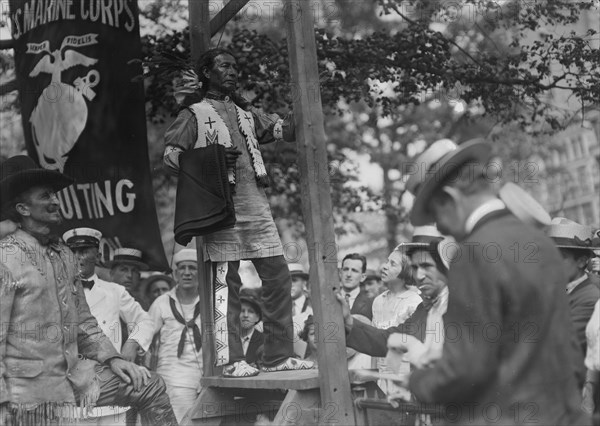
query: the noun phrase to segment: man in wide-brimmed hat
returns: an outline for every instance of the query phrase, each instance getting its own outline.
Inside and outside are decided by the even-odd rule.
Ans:
[[[264,342],[264,334],[256,329],[256,325],[262,320],[262,311],[261,288],[254,289],[246,288],[242,288],[240,292],[241,311],[240,314],[240,337],[246,362],[252,365],[260,365]]]
[[[454,421],[461,424],[489,424],[485,407],[497,406],[497,423],[518,424],[526,420],[514,416],[514,407],[536,406],[536,419],[541,424],[585,424],[590,421],[579,409],[581,394],[578,387],[577,369],[582,357],[571,343],[572,333],[564,286],[567,281],[558,249],[543,232],[517,218],[498,196],[495,184],[497,167],[489,167],[492,151],[492,145],[482,139],[475,139],[454,147],[446,143],[433,143],[415,162],[417,171],[407,183],[416,197],[410,216],[413,226],[435,222],[441,233],[455,237],[459,254],[449,269],[448,286],[451,290],[444,322],[453,326],[461,338],[446,340],[441,358],[430,367],[419,369],[412,373],[408,382],[410,390],[421,401],[455,405],[470,404],[475,410],[463,410]]]
[[[0,241],[0,259],[11,273],[12,279],[1,282],[0,319],[1,324],[18,324],[16,328],[0,327],[0,408],[2,425],[9,423],[11,417],[23,424],[37,425],[43,422],[70,420],[77,416],[76,406],[130,405],[139,408],[144,424],[176,424],[164,384],[159,377],[123,359],[100,329],[87,304],[79,277],[73,253],[53,232],[54,228],[62,219],[56,192],[74,182],[58,172],[40,169],[30,157],[15,156],[0,164],[0,193],[2,205],[2,219],[9,218],[19,224],[19,229]],[[88,360],[81,360],[80,355]]]
[[[566,288],[569,302],[571,319],[573,323],[576,339],[585,357],[587,353],[588,342],[586,336],[586,328],[593,314],[596,303],[600,298],[600,290],[592,281],[586,271],[587,264],[593,255],[593,250],[598,248],[593,241],[593,231],[591,227],[585,226],[565,218],[558,217],[553,219],[547,230],[547,235],[553,240],[560,251],[563,258],[563,268],[566,272],[568,281]],[[592,396],[598,393],[600,378],[597,371],[587,371],[584,386],[584,398],[596,401]],[[584,371],[585,365],[581,364],[580,368]]]

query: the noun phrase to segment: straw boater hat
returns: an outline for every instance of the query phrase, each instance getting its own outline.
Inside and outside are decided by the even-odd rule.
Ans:
[[[302,264],[298,263],[289,263],[288,266],[290,273],[291,276],[298,276],[307,280],[309,279],[309,275],[305,270]]]
[[[416,226],[423,225],[434,222],[434,217],[426,210],[427,203],[435,190],[453,176],[452,174],[462,166],[468,163],[487,164],[492,155],[492,146],[481,138],[467,141],[456,148],[447,140],[436,141],[416,159],[417,173],[412,175],[407,183],[407,187],[416,196],[410,215],[411,223]]]
[[[0,220],[8,219],[6,215],[7,211],[8,203],[27,190],[35,186],[42,185],[49,185],[56,191],[60,190],[74,182],[71,178],[59,172],[51,170],[44,169],[36,165],[33,159],[24,155],[18,155],[10,158],[0,164],[0,201],[1,211]]]
[[[552,238],[558,248],[585,250],[591,251],[599,248],[597,242],[593,241],[593,235],[592,228],[587,226],[581,225],[566,218],[558,217],[553,219],[547,231],[547,235]]]
[[[197,262],[197,250],[195,249],[183,249],[173,255],[173,263],[175,266],[181,262],[186,261],[192,261]]]
[[[102,233],[96,229],[84,227],[79,228],[75,228],[65,232],[63,235],[63,239],[68,246],[73,250],[82,248],[93,247],[98,248],[102,237]]]
[[[551,217],[541,205],[528,193],[523,189],[512,182],[508,182],[499,190],[499,197],[505,204],[508,209],[517,217],[524,222],[540,228],[550,225],[551,221]]]
[[[413,251],[420,248],[424,249],[428,249],[431,243],[440,242],[443,238],[443,237],[434,225],[426,225],[422,226],[418,226],[414,228],[413,235],[410,242],[401,243],[394,249],[408,254]]]
[[[136,266],[141,270],[148,270],[149,268],[147,264],[142,261],[142,251],[132,248],[123,247],[121,248],[117,248],[113,253],[110,261],[106,262],[106,266],[109,268],[113,268],[115,266],[119,264],[128,264]]]

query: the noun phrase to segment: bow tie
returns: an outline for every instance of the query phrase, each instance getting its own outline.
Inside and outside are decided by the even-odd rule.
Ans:
[[[82,285],[83,287],[88,289],[91,290],[95,283],[94,280],[81,280]]]

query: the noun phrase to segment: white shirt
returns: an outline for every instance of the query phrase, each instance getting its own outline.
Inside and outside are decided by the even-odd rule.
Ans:
[[[154,333],[154,325],[150,316],[128,292],[124,287],[116,283],[104,281],[95,274],[86,280],[93,280],[95,285],[90,289],[84,288],[84,293],[91,312],[98,322],[99,326],[113,344],[116,350],[120,352],[122,345],[122,332],[120,318],[126,323],[130,331],[128,339],[136,341],[143,350],[147,351],[152,341]]]
[[[585,365],[588,370],[596,371],[600,371],[600,300],[596,302],[593,313],[586,327],[587,351],[585,361]]]
[[[506,208],[505,204],[502,200],[498,199],[495,199],[487,201],[478,207],[470,214],[465,223],[465,230],[466,234],[470,234],[476,225],[483,217],[492,212],[502,210]]]
[[[422,301],[421,297],[413,290],[409,289],[401,293],[392,293],[389,289],[374,298],[372,307],[373,315],[373,325],[378,328],[384,329],[404,323],[415,311],[417,307]]]
[[[295,333],[296,336],[303,330],[305,322],[309,315],[313,315],[313,308],[309,305],[307,306],[305,311],[302,313],[302,308],[307,298],[304,294],[297,298],[297,299],[292,301],[293,305],[293,314],[292,321],[294,325]]]
[[[349,292],[343,291],[344,297],[346,297],[348,301],[350,309],[351,308],[352,308],[354,303],[360,292],[360,286],[357,286],[357,287]],[[349,297],[345,296],[349,295]]]
[[[121,319],[126,323],[130,331],[128,339],[136,341],[144,351],[148,350],[154,334],[153,322],[149,315],[129,293],[124,287],[116,283],[104,281],[94,274],[85,281],[93,280],[94,284],[91,289],[84,288],[84,294],[92,314],[96,319],[103,333],[109,338],[116,350],[120,353],[122,346],[122,332]],[[86,414],[87,417],[92,418],[116,416],[127,411],[128,407],[107,406],[103,407],[96,407]]]
[[[246,336],[242,336],[241,339],[244,356],[247,354],[247,351],[254,332],[254,328],[252,328],[251,332]]]
[[[169,299],[175,300],[175,306],[186,322],[193,318],[194,308],[200,297],[196,297],[192,304],[180,304],[176,294],[177,285],[168,292],[158,297],[150,307],[149,313],[154,322],[154,332],[160,332],[160,344],[158,354],[157,372],[162,376],[167,385],[176,387],[199,388],[202,375],[202,349],[196,352],[190,330],[186,334],[182,356],[177,358],[177,350],[184,325],[176,320],[171,309]],[[199,314],[195,321],[201,329],[201,319]]]

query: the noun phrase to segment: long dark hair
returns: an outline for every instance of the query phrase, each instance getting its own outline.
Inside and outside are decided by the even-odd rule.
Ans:
[[[222,48],[214,48],[208,50],[201,55],[196,62],[194,70],[198,77],[199,82],[201,82],[201,87],[198,92],[187,96],[182,103],[184,108],[185,108],[194,103],[200,102],[205,96],[210,87],[209,86],[210,82],[208,77],[205,76],[204,69],[211,69],[214,67],[216,57],[220,55],[230,55],[237,61],[236,57],[230,50]],[[237,93],[232,93],[231,98],[235,103],[243,109],[247,109],[249,106],[249,102]]]

